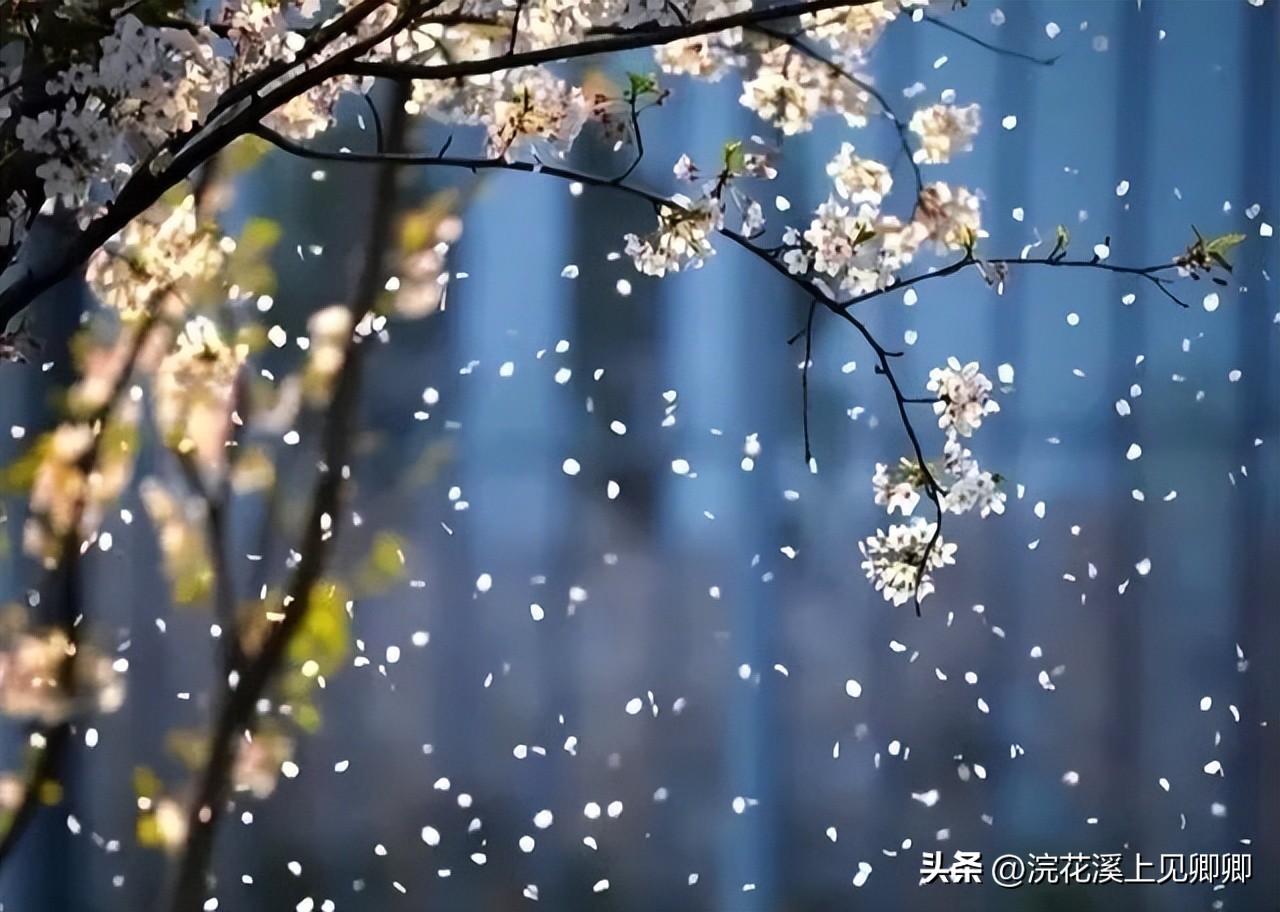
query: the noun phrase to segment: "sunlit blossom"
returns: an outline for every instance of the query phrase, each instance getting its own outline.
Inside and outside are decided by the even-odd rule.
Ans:
[[[886,600],[900,606],[916,597],[923,599],[935,590],[931,572],[955,563],[954,557],[957,546],[937,535],[937,524],[917,518],[905,524],[891,524],[887,532],[880,530],[858,544],[864,559],[861,566],[867,577]]]

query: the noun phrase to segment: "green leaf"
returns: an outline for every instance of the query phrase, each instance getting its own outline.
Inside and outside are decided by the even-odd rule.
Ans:
[[[643,74],[628,72],[630,98],[637,99],[645,95],[658,94],[659,88],[656,74]]]
[[[1211,255],[1222,256],[1245,240],[1245,235],[1238,233],[1228,233],[1212,239],[1205,242],[1204,246],[1207,253]]]
[[[737,140],[725,143],[723,151],[723,158],[725,170],[731,174],[741,173],[745,167],[745,152],[742,142]]]

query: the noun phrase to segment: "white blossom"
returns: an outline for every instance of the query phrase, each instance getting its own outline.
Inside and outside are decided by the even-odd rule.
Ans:
[[[939,104],[917,110],[913,115],[908,127],[921,138],[921,144],[914,154],[914,160],[919,163],[935,164],[948,162],[957,153],[971,150],[973,140],[981,126],[980,108],[976,103],[963,107]]]
[[[854,204],[866,204],[878,210],[883,200],[890,192],[893,182],[889,169],[881,162],[856,155],[853,145],[847,142],[842,144],[839,154],[826,166],[826,173],[833,178],[835,188],[840,197]]]
[[[247,347],[241,344],[229,345],[222,339],[216,323],[202,315],[189,320],[180,334],[173,349],[161,362],[156,372],[155,389],[156,423],[166,442],[180,452],[194,455],[203,466],[221,466],[226,439],[230,430],[230,417],[236,377],[248,353]]]
[[[962,187],[954,187],[942,182],[936,182],[926,186],[920,195],[915,219],[922,228],[926,238],[935,242],[940,252],[950,249],[969,250],[981,233],[980,201],[977,195]]]
[[[511,89],[509,96],[500,99],[494,104],[492,120],[488,125],[488,151],[491,156],[500,156],[510,161],[548,156],[562,158],[577,137],[588,117],[589,111],[580,89],[572,87],[543,70],[533,70],[525,74]]]
[[[659,225],[655,232],[643,238],[631,233],[626,236],[626,254],[631,256],[637,270],[647,275],[659,276],[689,268],[698,268],[715,252],[709,237],[723,225],[723,211],[719,201],[708,196],[692,201],[678,194],[671,205],[661,205],[658,215]]]
[[[955,544],[946,542],[940,534],[934,540],[937,524],[915,518],[907,524],[891,524],[887,532],[878,529],[876,534],[863,540],[859,546],[864,558],[861,567],[887,601],[899,606],[916,597],[922,599],[934,591],[931,572],[944,566],[954,564]],[[927,549],[927,566],[922,567]]]
[[[855,211],[832,196],[820,206],[809,226],[803,233],[793,230],[784,231],[783,244],[787,248],[782,258],[790,272],[800,275],[812,269],[826,284],[848,298],[890,286],[901,269],[911,261],[924,235],[924,229],[914,223],[904,225],[894,217],[878,217],[871,206],[864,204]]]
[[[896,507],[903,516],[910,516],[921,499],[916,490],[916,477],[920,471],[916,464],[904,458],[896,468],[890,471],[888,464],[876,463],[872,481],[875,503],[886,507],[887,512],[892,513]]]
[[[53,629],[45,632],[19,632],[10,636],[0,649],[0,713],[19,718],[35,719],[46,724],[59,723],[74,711],[92,709],[102,712],[114,712],[122,705],[124,697],[124,679],[114,669],[110,658],[83,644],[73,646],[63,630]],[[76,654],[74,690],[69,691],[64,673],[64,665],[72,653]]]
[[[954,514],[962,514],[975,509],[983,519],[992,513],[1003,514],[1005,508],[1006,494],[999,489],[997,477],[980,467],[977,461],[954,434],[948,434],[944,449],[944,465],[950,478],[946,491],[942,496],[942,509]]]
[[[217,37],[207,28],[193,34],[178,28],[151,28],[129,13],[116,20],[114,32],[100,40],[97,59],[76,62],[46,84],[46,92],[58,103],[34,117],[22,118],[14,133],[24,150],[44,159],[35,172],[43,180],[45,195],[79,214],[82,225],[90,219],[98,206],[110,202],[144,159],[172,137],[203,121],[229,83],[228,63],[216,55]]]
[[[835,50],[856,60],[863,59],[881,36],[886,26],[895,20],[901,11],[910,7],[927,5],[928,0],[875,0],[871,2],[804,15],[800,19],[806,32],[824,40]]]
[[[864,89],[834,72],[827,64],[796,53],[785,44],[761,54],[759,67],[754,77],[744,81],[740,102],[787,135],[792,135],[810,130],[816,117],[828,112],[841,114],[849,126],[858,127],[865,125],[870,96]]]
[[[177,295],[170,295],[168,301],[157,301],[157,296],[166,289],[190,293],[196,285],[213,280],[223,265],[225,258],[221,245],[209,231],[200,227],[196,218],[194,199],[189,196],[172,206],[160,203],[132,221],[89,259],[86,276],[89,285],[101,300],[127,320],[138,319],[159,305],[173,305]]]
[[[984,417],[999,411],[999,404],[989,395],[993,387],[989,379],[979,371],[979,362],[970,362],[962,366],[956,357],[950,357],[946,366],[930,370],[927,389],[938,397],[933,406],[940,429],[951,429],[960,436],[968,437],[980,426]]]

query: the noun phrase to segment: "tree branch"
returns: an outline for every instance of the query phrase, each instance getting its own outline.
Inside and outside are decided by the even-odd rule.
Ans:
[[[187,840],[178,861],[171,905],[172,912],[197,912],[201,907],[217,829],[231,783],[236,754],[244,734],[254,727],[257,703],[283,662],[289,642],[309,611],[315,589],[319,585],[340,523],[338,516],[351,448],[364,349],[353,327],[376,304],[381,287],[384,257],[392,242],[398,162],[384,161],[377,172],[369,218],[363,265],[349,304],[353,328],[334,386],[321,446],[323,465],[313,493],[309,513],[298,550],[301,556],[286,588],[282,619],[271,629],[258,652],[245,659],[236,683],[227,685],[213,729],[207,762],[199,777],[195,798],[189,811]],[[392,111],[386,139],[390,148],[399,148],[408,129],[402,91]]]
[[[1018,59],[1040,66],[1053,66],[1061,55],[1044,58],[996,45],[971,34],[956,26],[932,16],[924,15],[923,20],[970,42],[1000,55]]]
[[[812,467],[813,460],[810,435],[809,414],[809,373],[811,365],[813,324],[818,302],[812,301],[809,307],[804,333],[806,341],[804,359],[802,366],[802,410],[805,466]]]
[[[1069,269],[1074,268],[1094,269],[1111,273],[1133,275],[1151,283],[1182,308],[1190,306],[1170,292],[1165,286],[1168,280],[1161,277],[1162,273],[1178,270],[1177,264],[1172,262],[1142,267],[1133,267],[1110,264],[1094,258],[1089,260],[1075,260],[1055,259],[1052,255],[1041,258],[1007,257],[991,258],[979,258],[967,253],[963,258],[936,270],[903,279],[884,289],[876,289],[854,297],[839,306],[846,311],[860,304],[879,297],[890,291],[896,291],[925,282],[952,275],[969,266],[975,266],[983,263],[1005,267],[1040,266]]]
[[[579,42],[487,58],[435,65],[377,61],[357,61],[343,67],[342,72],[349,75],[432,81],[488,74],[506,70],[603,54],[668,44],[680,40],[768,22],[773,22],[832,9],[862,6],[874,0],[810,0],[810,2],[792,3],[749,10],[735,14],[669,26],[648,24]]]
[[[917,615],[921,614],[920,589],[931,557],[941,535],[943,520],[942,497],[945,492],[930,468],[907,406],[918,401],[905,395],[889,361],[902,353],[885,349],[864,323],[850,312],[853,306],[913,285],[958,273],[967,266],[983,263],[1004,267],[1034,265],[1061,268],[1084,268],[1134,275],[1151,282],[1172,297],[1159,274],[1178,267],[1173,263],[1136,267],[1108,264],[1095,257],[1089,260],[1067,260],[1051,255],[1040,260],[1008,257],[979,260],[970,252],[960,259],[935,271],[914,276],[887,287],[870,291],[843,303],[835,300],[811,280],[792,273],[781,260],[753,244],[750,239],[726,227],[718,232],[757,257],[835,315],[854,327],[878,358],[877,372],[885,377],[894,397],[899,416],[924,481],[923,488],[935,512],[935,529],[923,553],[913,595]],[[543,174],[588,185],[612,188],[650,203],[653,207],[676,206],[672,201],[614,179],[606,179],[556,166],[513,162],[498,158],[470,158],[411,153],[379,156],[360,153],[326,152],[303,147],[260,125],[254,132],[284,151],[303,157],[328,161],[377,162],[462,168],[476,172],[482,170],[504,170]],[[806,328],[806,372],[804,382],[806,462],[811,458],[808,435],[807,370],[814,304]]]
[[[88,492],[85,488],[75,500],[69,524],[59,543],[57,565],[46,573],[38,591],[45,595],[55,593],[60,612],[57,624],[66,636],[70,648],[59,669],[59,685],[70,700],[74,695],[79,616],[74,582],[78,572],[81,556],[80,529],[88,504]],[[30,772],[22,799],[0,841],[0,870],[5,865],[34,819],[46,787],[58,777],[70,742],[72,719],[68,717],[47,727],[42,734],[43,744]],[[123,366],[113,381],[111,389],[102,406],[83,419],[76,421],[95,427],[108,420],[126,392],[134,368],[154,325],[159,303],[173,290],[170,285],[157,291],[149,302],[148,313],[134,330]],[[86,477],[97,466],[105,433],[100,427],[88,448],[79,460],[78,468]]]

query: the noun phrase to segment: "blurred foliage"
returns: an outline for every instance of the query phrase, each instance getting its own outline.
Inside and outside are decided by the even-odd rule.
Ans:
[[[356,580],[356,588],[363,597],[383,592],[404,579],[406,575],[406,560],[405,553],[409,545],[404,538],[392,532],[384,531],[376,534],[368,553],[357,573]]]
[[[348,589],[344,585],[334,580],[322,579],[312,587],[304,615],[288,646],[288,656],[291,663],[300,666],[310,661],[318,665],[317,674],[326,675],[336,671],[348,655],[351,643]]]
[[[456,190],[446,190],[432,195],[420,208],[410,210],[402,216],[399,234],[400,245],[402,253],[413,253],[433,245],[437,242],[440,224],[457,210],[459,195]]]
[[[247,220],[235,244],[235,248],[228,259],[225,276],[228,283],[244,292],[266,295],[274,294],[277,287],[277,277],[270,263],[270,256],[282,238],[283,230],[279,222],[264,217],[254,217]]]

